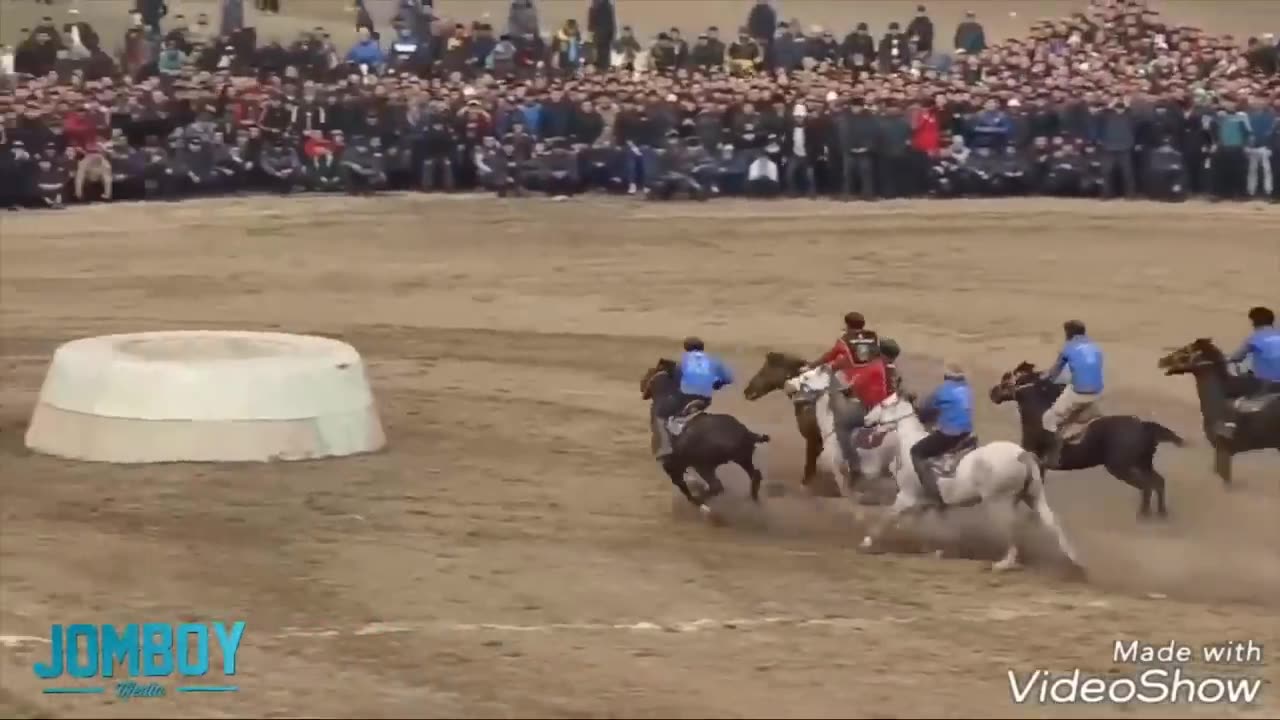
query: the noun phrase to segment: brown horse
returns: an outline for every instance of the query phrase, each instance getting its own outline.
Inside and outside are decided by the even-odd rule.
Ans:
[[[1274,395],[1252,398],[1253,384],[1251,377],[1230,374],[1225,354],[1208,338],[1199,338],[1159,358],[1158,367],[1168,375],[1190,375],[1194,378],[1201,411],[1204,434],[1215,451],[1214,470],[1226,486],[1232,482],[1232,457],[1237,454],[1259,450],[1280,449],[1280,397]],[[1230,437],[1222,435],[1221,424],[1233,418],[1240,426]]]
[[[779,352],[768,352],[762,366],[744,388],[744,397],[749,401],[754,401],[783,388],[786,381],[799,375],[807,363],[803,358]],[[806,444],[802,484],[808,488],[817,472],[817,462],[823,447],[822,434],[816,418],[814,402],[794,404],[797,427]]]

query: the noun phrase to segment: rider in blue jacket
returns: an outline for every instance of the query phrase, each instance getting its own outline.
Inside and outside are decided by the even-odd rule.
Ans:
[[[1239,363],[1247,359],[1251,360],[1253,375],[1258,384],[1255,393],[1262,393],[1280,391],[1280,329],[1275,326],[1275,313],[1268,308],[1259,306],[1251,309],[1248,314],[1254,330],[1245,340],[1239,348],[1226,359],[1230,362]]]
[[[1084,323],[1078,320],[1068,320],[1063,325],[1066,341],[1056,361],[1045,377],[1054,383],[1065,367],[1070,370],[1071,381],[1042,417],[1043,427],[1052,435],[1052,443],[1044,459],[1046,467],[1057,468],[1063,443],[1059,431],[1063,422],[1069,418],[1082,416],[1087,412],[1096,412],[1096,404],[1101,398],[1104,388],[1104,359],[1100,348],[1087,335]]]
[[[938,489],[937,482],[929,466],[928,459],[941,456],[954,450],[970,439],[974,426],[972,414],[973,408],[972,392],[962,368],[953,363],[946,363],[944,370],[944,382],[918,405],[918,410],[937,409],[939,414],[933,431],[911,447],[910,452],[914,468],[925,493],[941,507],[945,508],[945,504]]]
[[[672,447],[670,431],[666,422],[669,418],[682,415],[693,409],[705,410],[711,404],[713,392],[733,383],[734,378],[730,368],[717,357],[706,353],[703,341],[695,337],[687,337],[683,343],[684,351],[679,364],[680,380],[680,393],[674,395],[664,407],[658,409],[658,421],[654,424],[659,441],[656,457],[660,461],[670,455]]]
[[[1252,366],[1252,384],[1247,395],[1254,396],[1280,392],[1280,328],[1275,327],[1275,313],[1268,308],[1259,306],[1250,309],[1248,316],[1254,329],[1237,350],[1226,358],[1228,362],[1239,363],[1249,359]],[[1221,434],[1228,438],[1233,436],[1236,424],[1233,418],[1223,423]]]

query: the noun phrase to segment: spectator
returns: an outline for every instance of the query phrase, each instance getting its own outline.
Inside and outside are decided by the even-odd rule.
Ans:
[[[595,49],[593,58],[595,66],[598,71],[606,71],[610,66],[610,52],[614,42],[616,33],[616,11],[612,0],[592,0],[588,13],[587,29],[591,36],[591,44]]]
[[[539,37],[540,33],[537,9],[534,4],[534,0],[511,0],[508,16],[507,33],[515,37],[530,36]]]
[[[1270,197],[1274,194],[1273,157],[1273,146],[1276,142],[1277,126],[1276,112],[1265,104],[1263,98],[1254,98],[1247,114],[1249,129],[1249,142],[1246,150],[1248,163],[1247,176],[1247,192],[1250,197],[1256,197],[1260,178],[1263,197]]]
[[[913,54],[918,54],[922,59],[927,60],[933,52],[934,30],[933,24],[924,5],[919,5],[916,9],[916,15],[907,26],[906,33],[909,42],[913,47]]]
[[[385,63],[386,59],[378,40],[372,37],[369,27],[361,27],[357,33],[358,37],[356,42],[347,53],[346,62],[375,74],[380,70]]]
[[[1245,152],[1250,137],[1249,117],[1243,110],[1239,109],[1235,102],[1228,99],[1213,120],[1215,147],[1213,153],[1213,194],[1216,199],[1233,199],[1241,197],[1247,170],[1247,157]]]
[[[958,24],[955,34],[954,43],[955,50],[962,50],[971,56],[984,51],[987,47],[984,28],[976,19],[976,13],[972,11],[966,11],[964,20]]]
[[[775,30],[779,24],[776,11],[772,6],[769,0],[756,0],[756,4],[750,10],[745,27],[748,35],[752,38],[763,48],[768,48],[774,38]]]

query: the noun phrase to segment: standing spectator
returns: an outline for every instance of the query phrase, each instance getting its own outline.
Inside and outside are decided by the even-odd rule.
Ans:
[[[731,69],[736,73],[741,74],[753,73],[762,67],[764,60],[764,48],[755,38],[750,35],[749,28],[745,26],[739,29],[739,38],[728,47],[728,57]]]
[[[561,28],[553,38],[551,48],[553,67],[558,68],[564,75],[573,75],[584,62],[583,44],[580,31],[575,19],[570,18],[565,21]]]
[[[718,38],[718,33],[713,25],[707,32],[699,34],[690,54],[690,61],[692,66],[705,72],[709,71],[713,68],[723,68],[725,61],[725,46]]]
[[[1265,99],[1256,97],[1251,100],[1251,107],[1247,114],[1250,131],[1249,144],[1246,151],[1248,161],[1247,178],[1247,192],[1250,197],[1256,197],[1258,189],[1258,182],[1261,177],[1262,192],[1264,197],[1272,197],[1274,190],[1274,180],[1272,170],[1272,146],[1276,142],[1277,126],[1276,112],[1265,104]]]
[[[927,62],[933,51],[934,33],[934,27],[924,5],[919,5],[916,9],[917,14],[910,22],[905,31],[909,41],[914,43],[914,50],[921,58]]]
[[[612,44],[612,62],[616,66],[630,69],[634,67],[636,56],[643,50],[631,26],[623,26],[620,35]]]
[[[1115,197],[1114,177],[1117,170],[1120,172],[1126,197],[1132,198],[1136,192],[1136,181],[1133,156],[1136,139],[1135,120],[1126,100],[1113,97],[1097,117],[1098,128],[1096,134],[1101,152],[1100,165],[1103,195],[1107,198]]]
[[[899,23],[891,22],[880,43],[878,56],[881,73],[894,73],[911,65],[911,54],[906,35],[901,32]]]
[[[616,34],[616,13],[613,0],[592,0],[588,13],[587,27],[595,51],[593,60],[598,71],[606,71],[610,65],[610,53]]]
[[[987,47],[984,28],[976,19],[976,13],[972,11],[966,11],[965,18],[957,27],[954,39],[954,46],[956,50],[962,50],[971,55],[982,52]]]
[[[778,25],[778,18],[776,10],[772,6],[769,0],[756,0],[756,4],[752,8],[749,13],[746,24],[747,31],[760,45],[762,49],[768,50],[773,40],[775,31]]]
[[[357,67],[364,67],[370,73],[377,73],[385,63],[386,58],[378,41],[372,37],[370,27],[361,27],[358,31],[357,41],[346,54],[346,61]]]
[[[507,32],[514,37],[520,37],[529,35],[540,37],[538,13],[533,0],[511,0],[508,16],[508,23]]]
[[[1249,117],[1233,100],[1225,100],[1223,109],[1218,110],[1214,123],[1214,137],[1216,146],[1213,152],[1212,172],[1213,176],[1213,196],[1218,199],[1232,199],[1240,197],[1248,169],[1245,151],[1249,141]]]
[[[843,40],[841,50],[843,65],[856,73],[865,72],[871,69],[877,56],[874,39],[870,35],[867,23],[859,21],[854,31],[848,34]]]
[[[792,110],[782,144],[782,156],[784,160],[784,186],[792,195],[797,195],[800,187],[799,179],[802,175],[804,179],[803,187],[811,198],[817,198],[817,184],[814,166],[822,157],[822,150],[826,142],[819,123],[809,119],[808,109],[804,103],[797,103]]]
[[[238,32],[244,27],[244,13],[243,0],[221,0],[220,7],[220,15],[219,34],[224,38],[229,37]]]

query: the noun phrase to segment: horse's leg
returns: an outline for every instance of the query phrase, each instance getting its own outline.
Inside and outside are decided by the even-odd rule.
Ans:
[[[724,488],[721,482],[716,475],[716,467],[711,465],[701,464],[694,467],[695,472],[708,484],[708,492],[703,498],[703,503],[710,499],[724,493]]]
[[[1166,506],[1165,497],[1166,480],[1163,475],[1152,467],[1148,467],[1147,472],[1151,480],[1151,484],[1154,488],[1157,501],[1157,513],[1160,518],[1167,518],[1168,514]]]
[[[803,486],[808,487],[812,482],[817,472],[817,463],[822,451],[822,439],[819,437],[806,437],[805,459],[802,483]]]
[[[1003,498],[984,499],[984,503],[987,507],[987,513],[1007,547],[1005,555],[991,566],[993,571],[1000,572],[1018,569],[1021,565],[1019,559],[1019,552],[1017,542],[1017,519],[1018,513],[1017,504],[1021,502],[1021,497],[1016,497],[1010,502]]]
[[[1142,469],[1134,465],[1108,462],[1105,466],[1106,470],[1114,477],[1129,485],[1140,490],[1141,496],[1140,506],[1137,514],[1139,521],[1150,517],[1150,500],[1154,489],[1151,476]]]
[[[691,504],[695,506],[704,506],[703,501],[695,497],[690,490],[687,483],[684,478],[684,474],[687,468],[684,464],[668,459],[663,465],[672,482],[682,493]]]
[[[1222,480],[1225,486],[1229,488],[1232,483],[1232,454],[1230,449],[1225,447],[1219,443],[1215,443],[1214,447],[1215,453],[1215,462],[1214,466],[1215,472]]]
[[[748,454],[735,462],[746,472],[751,482],[751,498],[753,502],[759,503],[759,491],[763,478],[762,473],[758,470],[754,464],[752,454]]]
[[[1048,502],[1043,486],[1028,490],[1029,495],[1034,492],[1034,505],[1035,513],[1039,520],[1054,533],[1060,550],[1069,560],[1075,572],[1083,579],[1084,569],[1080,563],[1075,550],[1068,540],[1065,532],[1057,520]]]
[[[884,532],[896,522],[902,514],[917,505],[914,498],[899,490],[894,502],[882,517],[864,537],[860,545],[861,550],[870,550],[877,547]]]

